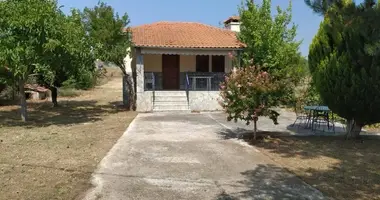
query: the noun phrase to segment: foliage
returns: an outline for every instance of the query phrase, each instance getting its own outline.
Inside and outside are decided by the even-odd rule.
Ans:
[[[67,88],[63,87],[61,88],[60,88],[58,92],[58,96],[63,97],[75,97],[80,95],[80,94],[77,90],[72,88]]]
[[[310,47],[309,60],[309,67],[318,92],[319,92],[324,103],[326,103],[333,112],[348,120],[347,128],[348,132],[348,136],[358,137],[363,126],[380,122],[380,113],[376,111],[380,110],[380,97],[379,93],[380,83],[380,30],[377,22],[380,16],[380,7],[365,3],[357,5],[353,3],[348,3],[341,7],[332,5],[327,12],[318,32],[314,39]]]
[[[249,66],[247,67],[236,69],[225,78],[225,82],[221,84],[221,94],[222,100],[220,103],[228,115],[228,120],[235,120],[233,121],[241,120],[245,121],[248,125],[252,122],[254,122],[255,138],[256,139],[257,122],[259,116],[268,116],[277,125],[277,118],[279,115],[273,108],[279,104],[278,98],[279,86],[275,79],[272,78],[270,74],[264,71],[260,67],[254,66]]]
[[[0,1],[0,58],[1,65],[6,66],[13,77],[12,78],[18,82],[20,94],[24,94],[24,84],[30,74],[36,71],[47,68],[47,65],[43,61],[44,54],[55,41],[50,38],[54,33],[54,28],[53,28],[59,9],[56,1],[26,0],[8,0],[6,1]],[[21,117],[24,122],[27,118],[27,112],[25,95],[21,95]]]
[[[281,86],[282,95],[282,104],[288,105],[295,101],[294,90],[301,79],[306,75],[305,58],[301,56],[299,49],[301,42],[295,40],[297,32],[297,26],[292,23],[292,5],[290,0],[288,9],[284,10],[277,6],[276,13],[273,17],[271,7],[271,0],[263,0],[262,5],[256,5],[252,0],[246,0],[244,4],[240,6],[239,11],[241,19],[241,31],[238,36],[241,41],[247,45],[242,54],[242,59],[245,67],[252,62],[251,59],[254,58],[254,63],[261,66],[261,69],[269,73],[273,78],[288,83]]]
[[[84,70],[74,75],[67,80],[62,83],[62,87],[69,88],[81,89],[84,90],[92,88],[99,83],[99,79],[101,79],[105,76],[104,73],[105,73],[104,70],[100,69],[98,69],[94,71],[88,71]]]
[[[74,84],[76,88],[87,89],[94,86],[94,82],[96,81],[95,70],[95,65],[94,63],[95,59],[94,55],[91,51],[91,44],[88,36],[82,23],[81,15],[78,10],[73,9],[70,15],[66,16],[61,12],[57,13],[54,27],[54,31],[50,39],[52,41],[48,47],[48,51],[44,52],[43,61],[47,67],[37,72],[40,74],[40,82],[49,87],[52,91],[52,100],[54,105],[58,106],[56,88],[62,86],[64,82],[68,81]]]
[[[344,8],[346,4],[351,3],[354,1],[352,0],[304,0],[306,4],[307,5],[316,13],[320,14],[321,15],[325,15],[331,7],[335,7],[339,9],[340,9]],[[367,7],[371,7],[375,6],[376,2],[376,0],[363,0],[363,5]],[[350,13],[353,14],[355,13]]]
[[[262,5],[256,5],[250,0],[246,0],[244,5],[240,7],[239,11],[241,19],[241,31],[239,35],[240,40],[248,46],[244,49],[242,57],[245,65],[249,64],[252,57],[255,64],[262,66],[262,70],[264,70],[271,74],[274,78],[283,79],[288,79],[294,82],[298,82],[300,78],[300,74],[304,73],[303,68],[301,63],[304,58],[300,56],[299,49],[301,42],[295,40],[297,32],[297,26],[291,23],[292,17],[292,5],[290,0],[287,10],[283,10],[278,5],[276,15],[272,16],[271,4],[271,0],[263,0]]]
[[[319,93],[316,90],[315,84],[310,80],[310,76],[302,82],[300,86],[298,86],[296,92],[295,99],[292,105],[296,113],[303,112],[304,110],[304,106],[317,105],[322,105],[322,101],[321,101]]]
[[[122,16],[115,12],[113,8],[104,3],[100,3],[93,8],[85,8],[82,14],[83,16],[83,22],[85,26],[86,30],[89,34],[92,44],[94,48],[94,52],[97,58],[101,60],[106,62],[110,62],[114,63],[122,69],[123,73],[127,74],[126,73],[124,63],[124,59],[127,54],[127,50],[131,45],[131,38],[129,33],[125,31],[130,22],[127,13]]]
[[[131,109],[135,109],[135,88],[133,78],[135,75],[135,70],[133,67],[131,75],[124,64],[124,59],[129,52],[128,51],[131,46],[131,35],[126,28],[130,23],[127,13],[122,16],[115,12],[112,7],[100,2],[98,5],[93,8],[85,8],[82,14],[82,20],[85,26],[86,30],[90,37],[95,56],[102,61],[115,64],[119,67],[126,78],[125,84],[128,91],[129,101],[127,107]]]

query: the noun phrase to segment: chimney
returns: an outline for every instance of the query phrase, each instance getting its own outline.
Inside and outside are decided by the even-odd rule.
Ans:
[[[230,30],[236,32],[240,32],[240,17],[238,16],[232,16],[230,17],[226,20],[224,22],[225,27]]]

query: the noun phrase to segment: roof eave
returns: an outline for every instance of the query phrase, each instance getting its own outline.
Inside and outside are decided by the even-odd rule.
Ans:
[[[242,45],[238,47],[178,47],[172,46],[174,47],[166,46],[159,46],[141,45],[134,45],[135,48],[152,48],[169,49],[186,49],[203,50],[243,50],[246,46],[247,45]]]

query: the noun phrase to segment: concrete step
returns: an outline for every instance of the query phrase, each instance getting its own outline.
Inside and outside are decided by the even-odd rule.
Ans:
[[[162,106],[171,105],[183,105],[188,106],[188,102],[186,101],[155,101],[154,104],[155,106],[164,105]]]
[[[165,110],[157,109],[153,109],[153,112],[174,112],[187,113],[191,113],[191,110],[190,109],[184,110],[178,110],[172,109],[174,110],[163,109]]]
[[[155,91],[154,94],[156,96],[186,96],[186,91]]]
[[[162,95],[158,95],[160,96],[155,95],[154,97],[154,101],[157,102],[163,101],[168,102],[187,102],[187,98],[186,94],[185,96],[174,96]]]
[[[155,103],[153,110],[156,111],[173,111],[177,110],[182,111],[190,111],[189,107],[186,103],[186,105],[182,104],[177,105],[175,104],[169,105],[171,104],[161,105],[156,105]]]

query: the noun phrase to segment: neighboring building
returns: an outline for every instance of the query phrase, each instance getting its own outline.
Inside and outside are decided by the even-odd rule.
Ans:
[[[219,96],[219,83],[224,80],[224,75],[232,70],[232,58],[231,54],[236,54],[246,46],[236,38],[236,32],[240,30],[239,17],[231,17],[225,21],[225,29],[194,22],[161,22],[133,27],[131,28],[132,34],[132,39],[134,46],[131,50],[131,57],[127,56],[125,60],[127,67],[136,67],[137,74],[136,78],[137,106],[137,111],[145,112],[154,111],[173,111],[178,110],[207,111],[220,110],[221,108],[218,102]]]

